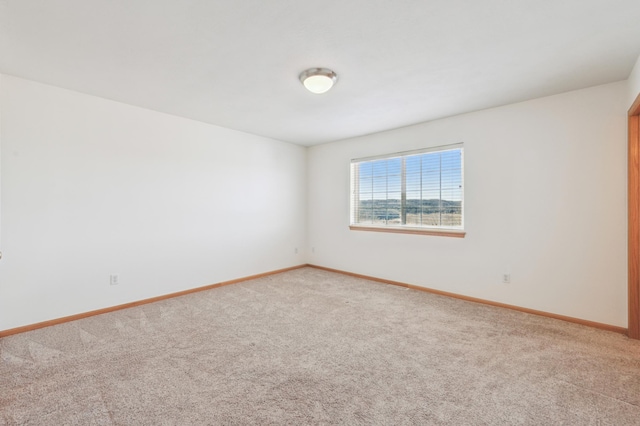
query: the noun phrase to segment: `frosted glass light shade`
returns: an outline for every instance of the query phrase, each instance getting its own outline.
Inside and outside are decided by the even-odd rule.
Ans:
[[[312,68],[301,73],[299,77],[306,89],[315,94],[321,94],[326,92],[331,89],[334,84],[337,80],[337,76],[335,72],[325,68]]]
[[[319,94],[327,92],[333,85],[333,80],[326,76],[320,75],[312,76],[306,78],[303,83],[306,88],[312,93]]]

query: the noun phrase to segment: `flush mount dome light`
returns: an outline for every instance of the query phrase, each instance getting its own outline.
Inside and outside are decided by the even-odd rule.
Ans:
[[[299,77],[300,80],[305,87],[311,92],[317,94],[321,94],[330,90],[337,80],[337,75],[335,72],[325,68],[312,68],[302,72]]]

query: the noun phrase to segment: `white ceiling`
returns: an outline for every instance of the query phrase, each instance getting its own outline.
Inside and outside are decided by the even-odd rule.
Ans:
[[[226,127],[304,145],[310,145],[365,134],[480,109],[626,79],[640,53],[640,1],[636,0],[131,0],[0,0],[0,72]],[[338,84],[325,95],[307,93],[298,80],[298,73],[309,67],[329,67],[338,73]]]

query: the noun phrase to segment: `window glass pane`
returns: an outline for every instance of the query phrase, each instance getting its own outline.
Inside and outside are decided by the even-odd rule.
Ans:
[[[364,162],[357,165],[358,169],[359,176],[362,178],[370,178],[372,175],[372,163],[370,162]]]
[[[387,196],[388,204],[391,205],[399,207],[400,205],[401,195],[401,191],[396,191],[398,192],[388,192]]]
[[[440,194],[439,186],[434,188],[427,188],[423,189],[422,194],[422,199],[426,201],[433,200],[439,200]]]
[[[460,202],[462,198],[462,194],[461,189],[457,188],[453,188],[455,189],[449,189],[447,190],[443,189],[442,194],[442,199],[445,200]]]
[[[418,191],[421,189],[422,185],[422,177],[420,173],[407,173],[406,178],[406,190],[409,191]]]
[[[373,192],[378,193],[387,191],[387,180],[386,176],[379,176],[373,178],[373,183],[372,188]]]
[[[358,212],[358,221],[361,223],[371,223],[372,216],[372,212],[370,208],[360,208]]]
[[[371,193],[372,191],[372,187],[373,179],[371,178],[365,178],[361,176],[360,175],[359,182],[359,187],[358,187],[360,194]]]
[[[353,194],[352,203],[356,203],[352,222],[373,224],[381,226],[444,227],[462,227],[463,207],[462,148],[403,155],[396,154],[392,157],[353,163],[352,188]]]
[[[397,158],[393,159],[387,160],[387,174],[390,175],[400,175],[402,170],[402,159],[400,158]]]
[[[377,177],[386,176],[387,173],[386,160],[379,160],[381,161],[376,161],[371,163],[372,171],[372,176]]]
[[[421,192],[419,191],[413,191],[407,190],[406,193],[406,199],[409,200],[420,200],[421,198]]]
[[[423,156],[417,155],[413,156],[410,156],[406,157],[406,173],[409,174],[420,174],[421,168],[421,157]]]
[[[420,214],[407,213],[406,222],[407,225],[419,226],[422,225],[422,219]]]
[[[422,168],[423,172],[432,171],[438,171],[440,162],[440,153],[432,153],[430,154],[426,154],[422,156]]]
[[[389,176],[387,183],[387,190],[390,192],[400,192],[402,189],[401,179],[401,175],[397,175],[395,176]]]

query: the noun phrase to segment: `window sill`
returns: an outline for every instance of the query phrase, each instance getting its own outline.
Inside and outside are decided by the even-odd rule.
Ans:
[[[465,230],[443,229],[421,228],[391,227],[379,227],[367,226],[351,225],[349,230],[393,233],[412,234],[437,236],[459,238],[464,238],[466,234]]]

